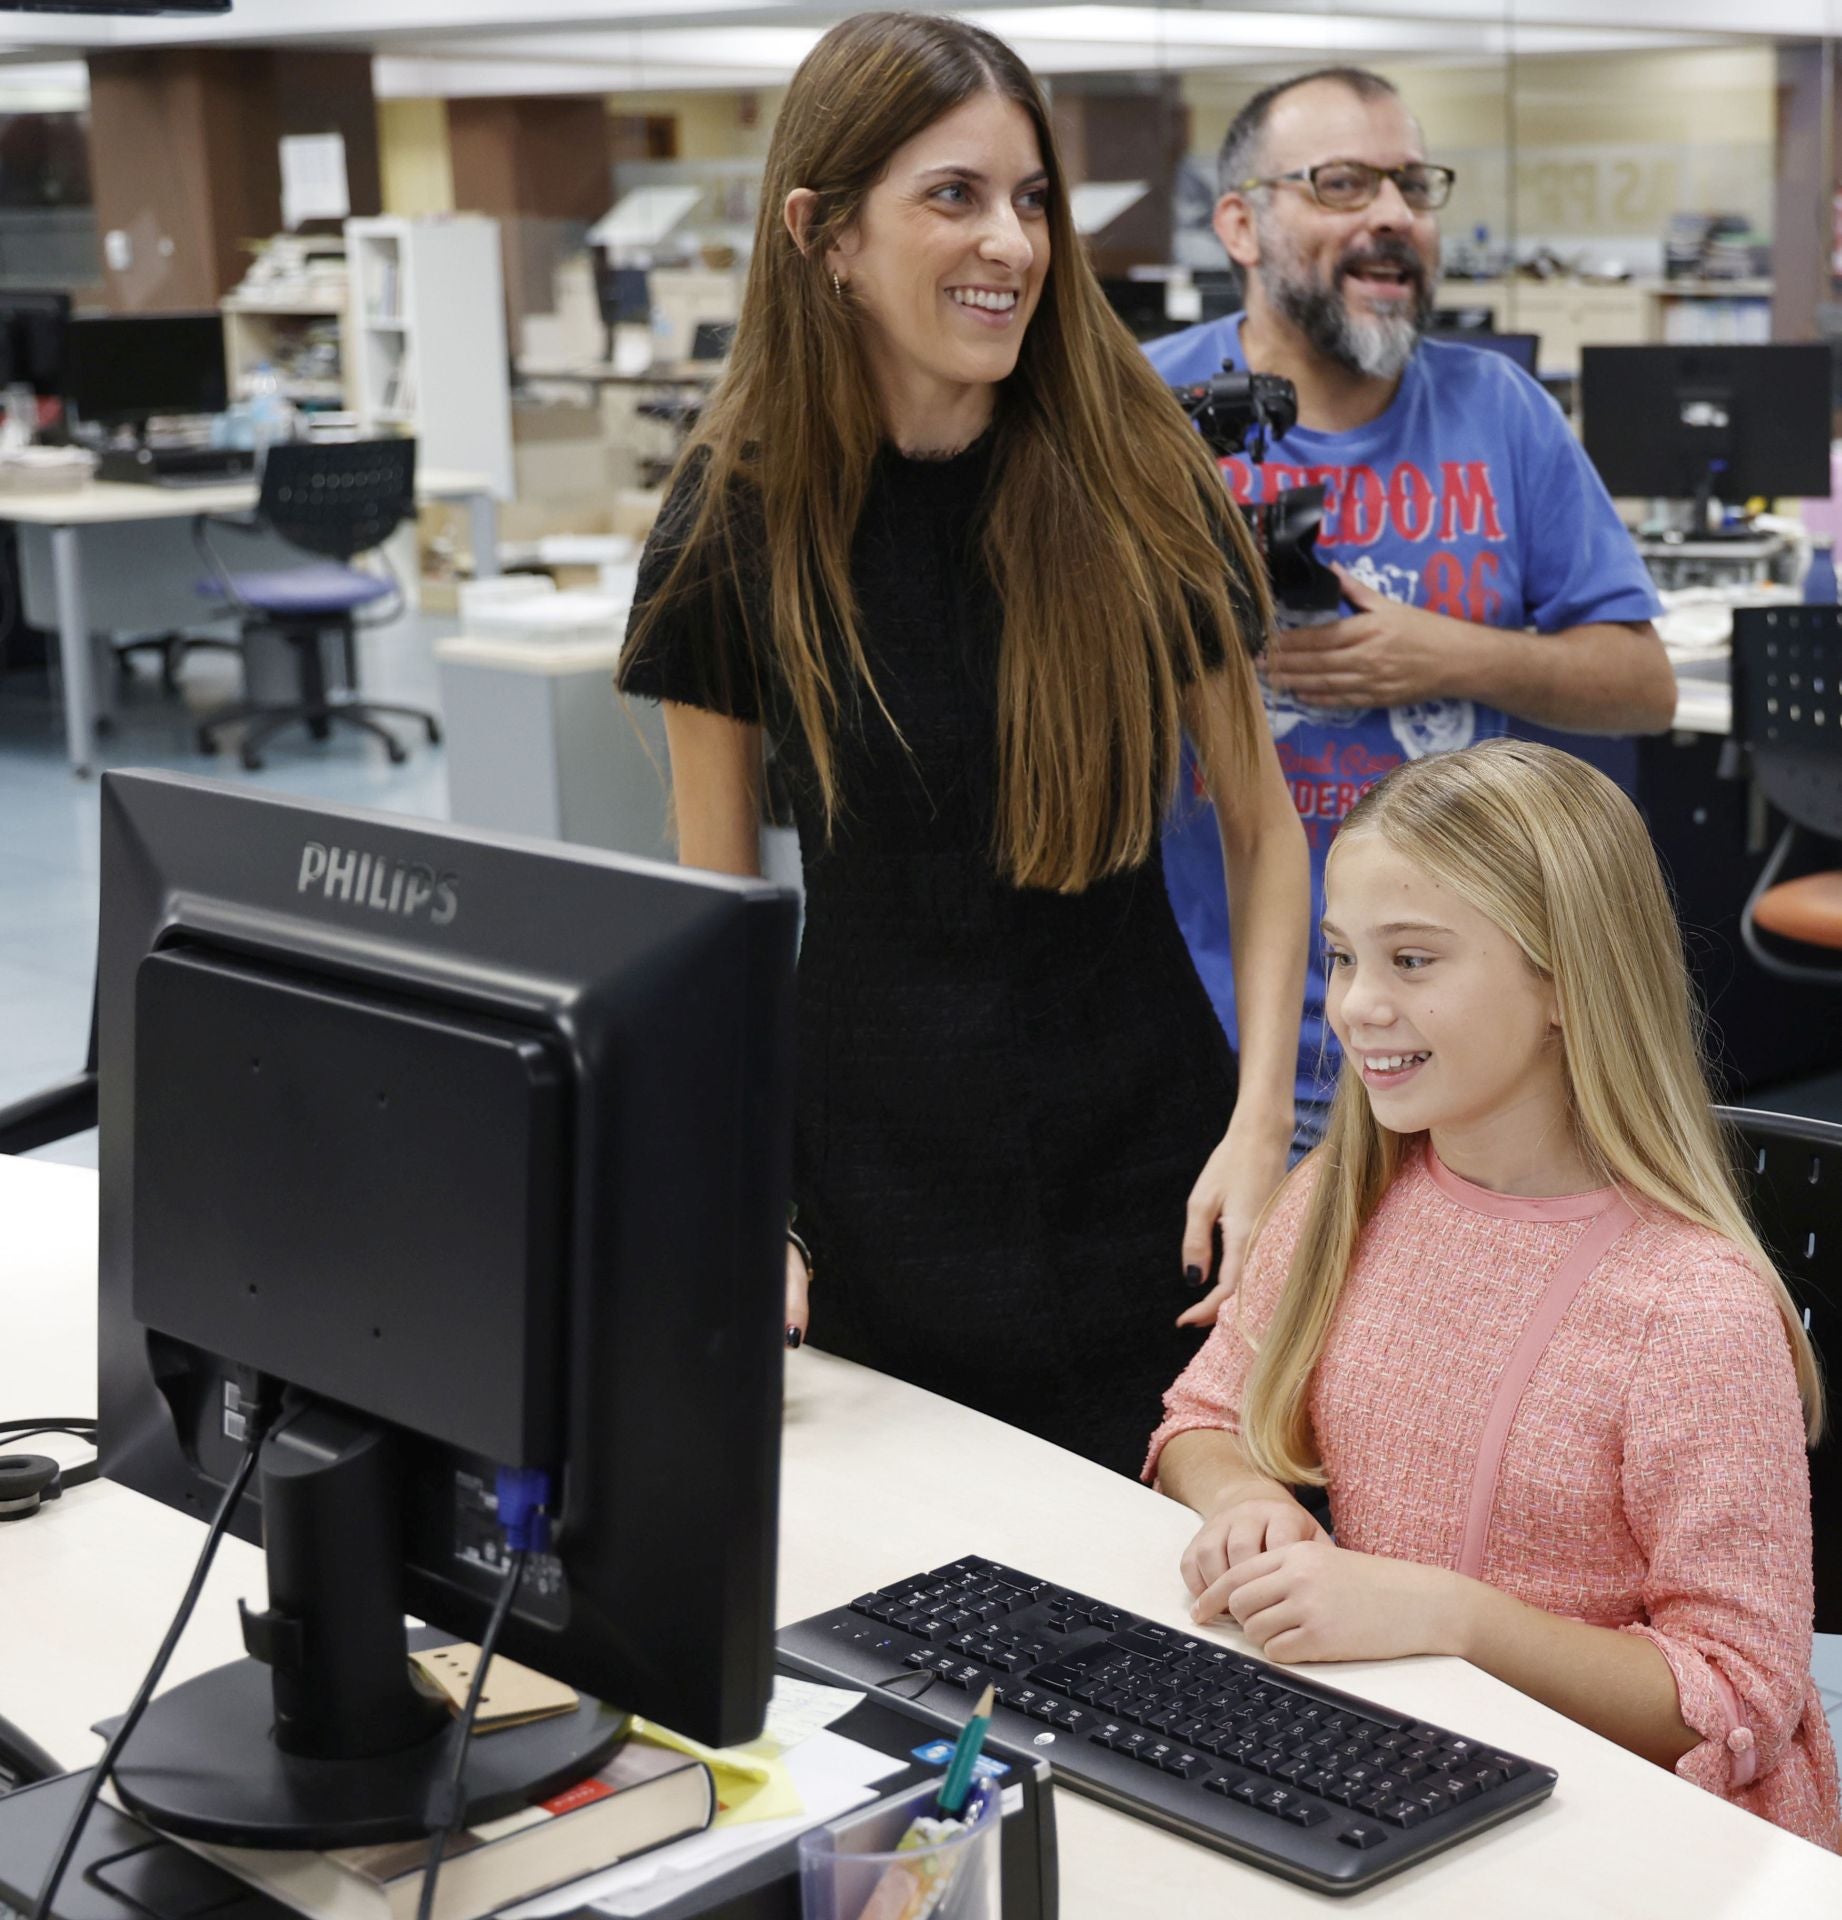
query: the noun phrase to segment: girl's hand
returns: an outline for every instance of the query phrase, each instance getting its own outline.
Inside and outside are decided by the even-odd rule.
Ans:
[[[1181,1572],[1189,1591],[1200,1601],[1232,1567],[1240,1566],[1269,1551],[1300,1542],[1330,1538],[1311,1514],[1277,1487],[1272,1492],[1231,1503],[1206,1520],[1182,1555]]]
[[[1349,1551],[1320,1538],[1285,1545],[1233,1566],[1199,1596],[1192,1614],[1201,1623],[1230,1612],[1265,1658],[1281,1662],[1365,1660],[1457,1651],[1462,1643],[1466,1582],[1449,1570]]]
[[[1182,1247],[1182,1267],[1194,1286],[1207,1280],[1212,1260],[1214,1230],[1220,1226],[1222,1253],[1213,1288],[1179,1315],[1176,1324],[1212,1327],[1223,1304],[1235,1294],[1253,1228],[1270,1197],[1286,1174],[1292,1134],[1291,1123],[1281,1126],[1238,1105],[1224,1137],[1207,1162],[1189,1197]]]
[[[786,1246],[786,1290],[785,1301],[787,1344],[791,1347],[803,1341],[809,1326],[809,1277],[805,1262],[797,1247],[789,1240]]]

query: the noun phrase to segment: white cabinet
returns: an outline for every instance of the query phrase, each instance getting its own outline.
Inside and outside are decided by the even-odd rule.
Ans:
[[[354,219],[345,224],[352,302],[345,375],[351,406],[367,430],[412,433],[418,441],[418,468],[484,474],[498,500],[508,500],[513,490],[510,394],[499,224],[488,217],[464,216],[422,219],[390,217]]]

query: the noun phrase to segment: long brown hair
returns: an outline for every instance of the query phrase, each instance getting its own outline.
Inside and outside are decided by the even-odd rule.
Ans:
[[[1749,1220],[1735,1177],[1735,1161],[1714,1120],[1678,925],[1649,835],[1633,803],[1603,774],[1567,754],[1533,743],[1501,739],[1398,767],[1350,810],[1330,856],[1372,834],[1481,912],[1516,943],[1529,967],[1553,984],[1559,1009],[1563,1067],[1576,1142],[1598,1180],[1737,1245],[1756,1269],[1783,1322],[1813,1445],[1823,1429],[1823,1386],[1817,1360],[1800,1315]],[[1324,1481],[1309,1424],[1309,1389],[1363,1233],[1400,1169],[1424,1136],[1394,1133],[1377,1122],[1357,1070],[1345,1057],[1323,1141],[1307,1163],[1317,1168],[1283,1294],[1253,1361],[1243,1407],[1243,1446],[1261,1471],[1293,1484]]]
[[[765,631],[747,635],[757,668],[777,668],[815,765],[828,823],[850,799],[840,794],[833,731],[862,695],[880,703],[865,657],[850,579],[850,549],[884,428],[851,301],[834,291],[824,256],[849,231],[898,148],[981,92],[1016,102],[1032,119],[1048,179],[1049,270],[1014,371],[1001,386],[983,556],[1004,612],[999,674],[997,864],[1016,884],[1074,892],[1148,857],[1179,766],[1184,688],[1209,671],[1208,644],[1220,644],[1233,693],[1221,778],[1249,774],[1266,739],[1258,694],[1230,598],[1224,549],[1237,555],[1263,624],[1268,610],[1259,559],[1204,447],[1102,295],[1070,216],[1065,180],[1042,92],[1017,56],[993,35],[958,19],[903,13],[866,13],[831,28],[795,74],[769,144],[754,246],[726,374],[684,452],[702,468],[700,498],[660,589],[635,622],[627,657],[637,657],[665,610],[711,609],[715,584],[766,566]],[[766,550],[750,555],[736,534],[737,484],[758,499]],[[782,223],[787,195],[804,187],[817,195],[803,252]],[[827,651],[828,626],[841,644],[842,672]]]

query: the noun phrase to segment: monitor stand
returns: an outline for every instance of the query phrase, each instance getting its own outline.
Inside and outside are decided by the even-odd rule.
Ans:
[[[407,1635],[403,1618],[401,1469],[391,1431],[336,1409],[311,1403],[283,1417],[258,1460],[271,1605],[259,1614],[240,1604],[250,1658],[214,1669],[155,1698],[126,1744],[112,1778],[126,1808],[166,1832],[226,1846],[327,1849],[427,1836],[433,1796],[452,1770],[454,1718],[445,1702],[422,1693],[411,1683],[408,1649],[451,1645],[454,1636],[426,1628]],[[472,1740],[464,1775],[465,1825],[505,1817],[556,1793],[603,1767],[626,1734],[628,1715],[585,1697],[572,1712]]]

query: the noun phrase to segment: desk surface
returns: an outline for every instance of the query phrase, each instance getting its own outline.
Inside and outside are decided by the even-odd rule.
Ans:
[[[1561,1785],[1545,1806],[1339,1907],[1066,1791],[1057,1797],[1066,1920],[1106,1920],[1223,1910],[1303,1916],[1358,1909],[1422,1919],[1486,1913],[1494,1920],[1651,1916],[1775,1920],[1842,1913],[1842,1861],[1640,1761],[1454,1659],[1315,1669],[1323,1679],[1555,1764]],[[956,1405],[819,1353],[801,1351],[788,1359],[780,1572],[780,1617],[799,1618],[883,1582],[970,1551],[987,1553],[1180,1626],[1186,1624],[1176,1559],[1192,1525],[1185,1510],[1138,1486]],[[0,1634],[0,1710],[61,1757],[78,1764],[97,1751],[87,1726],[125,1703],[156,1646],[202,1538],[199,1523],[120,1487],[98,1482],[0,1533],[5,1632]],[[85,1170],[0,1158],[0,1298],[8,1328],[0,1349],[0,1409],[75,1413],[94,1409],[95,1174]],[[234,1601],[263,1593],[259,1552],[228,1539],[167,1676],[170,1684],[240,1653]],[[897,1514],[888,1490],[914,1484],[920,1463],[966,1494],[959,1511]]]
[[[79,488],[40,492],[0,490],[0,520],[35,525],[76,526],[244,512],[256,503],[258,484],[252,480],[202,486],[172,486],[93,481]],[[485,474],[431,469],[417,473],[416,492],[423,499],[459,499],[488,492],[492,483]]]

